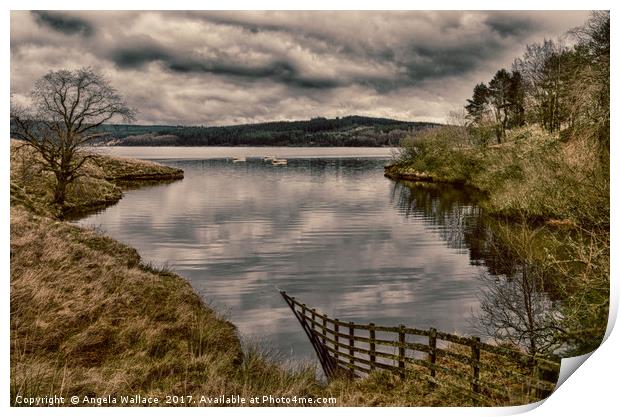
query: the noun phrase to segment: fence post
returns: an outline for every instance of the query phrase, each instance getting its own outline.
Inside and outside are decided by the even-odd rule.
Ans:
[[[323,334],[322,341],[325,346],[327,342],[326,340],[327,330],[327,319],[328,315],[326,314],[324,314],[322,318],[322,322],[323,326],[322,331],[322,336]]]
[[[314,332],[315,331],[315,327],[316,313],[316,309],[314,308],[310,311],[312,311],[312,316],[311,314],[312,319],[311,328]]]
[[[479,381],[480,371],[479,365],[480,357],[480,338],[473,335],[472,339],[471,354],[471,361],[473,378],[472,381],[472,391],[477,395],[480,391]],[[476,398],[472,399],[475,406],[478,402]]]
[[[372,372],[375,368],[376,357],[375,352],[375,324],[370,322],[369,327],[369,338],[370,340],[369,345],[370,353],[369,357],[370,363],[370,369]]]
[[[436,352],[437,330],[434,328],[430,328],[429,341],[429,345],[428,360],[432,365],[436,364]],[[436,375],[436,369],[435,371],[434,365],[430,370],[430,374],[433,379]],[[430,384],[431,387],[435,387],[436,383],[432,382]]]
[[[401,374],[404,373],[405,363],[404,358],[405,360],[405,345],[404,347],[405,339],[405,326],[401,324],[399,327],[399,347],[398,358],[399,356],[398,366],[401,370]]]
[[[534,359],[535,363],[534,372],[535,396],[537,401],[543,398],[543,391],[540,386],[539,382],[540,382],[542,378],[543,372],[539,365],[539,361],[536,359]]]
[[[545,386],[541,386],[540,382],[557,382],[557,372],[554,370],[547,370],[539,365],[539,360],[535,358],[535,364],[533,376],[535,377],[534,382],[536,388],[535,391],[536,400],[541,400],[547,398],[554,391],[549,389]],[[555,380],[553,381],[548,380],[548,376]]]
[[[334,331],[335,331],[334,335],[335,341],[335,352],[334,356],[337,362],[339,354],[338,356],[339,347],[338,342],[339,344],[339,335],[338,337],[339,329],[339,320],[337,319],[335,319],[334,326]]]
[[[353,322],[349,322],[349,353],[351,357],[349,361],[352,366],[354,363],[354,355],[355,357],[354,348],[354,324]],[[351,370],[353,373],[353,368]]]

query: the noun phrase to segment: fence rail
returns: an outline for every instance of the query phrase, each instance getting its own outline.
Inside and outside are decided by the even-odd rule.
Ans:
[[[326,377],[330,379],[342,375],[352,377],[368,375],[373,370],[379,369],[406,374],[412,373],[428,382],[431,387],[443,386],[460,391],[472,400],[474,404],[487,404],[508,403],[516,397],[533,401],[545,398],[554,390],[559,373],[560,363],[544,358],[530,355],[514,349],[482,342],[478,337],[465,337],[442,332],[435,329],[423,330],[402,326],[384,326],[371,323],[364,325],[338,320],[309,307],[290,296],[284,291],[279,291],[293,312],[314,348]]]

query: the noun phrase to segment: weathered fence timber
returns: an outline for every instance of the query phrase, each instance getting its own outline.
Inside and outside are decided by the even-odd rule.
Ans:
[[[293,312],[314,348],[326,377],[330,379],[340,376],[353,377],[364,376],[377,369],[396,372],[404,376],[409,375],[426,380],[431,388],[439,386],[454,389],[471,399],[474,405],[521,404],[547,398],[555,387],[559,373],[560,363],[546,358],[530,355],[515,349],[481,342],[478,337],[465,337],[441,332],[433,328],[424,330],[401,326],[394,327],[371,324],[364,325],[341,321],[318,312],[280,290],[282,296]]]

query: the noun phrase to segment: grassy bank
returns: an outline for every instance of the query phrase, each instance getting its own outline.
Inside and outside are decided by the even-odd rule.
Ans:
[[[587,141],[577,139],[566,142],[556,135],[551,135],[535,127],[524,127],[508,132],[506,140],[503,144],[492,146],[461,146],[451,134],[454,130],[445,128],[432,129],[408,139],[398,160],[385,169],[386,176],[396,179],[419,180],[465,184],[481,190],[488,197],[481,202],[487,213],[500,217],[534,220],[557,220],[586,227],[607,227],[609,223],[609,179],[608,162],[601,161]]]

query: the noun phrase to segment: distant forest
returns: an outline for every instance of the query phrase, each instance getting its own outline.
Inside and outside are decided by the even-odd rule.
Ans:
[[[106,125],[101,128],[105,134],[93,144],[108,146],[340,146],[355,147],[366,146],[375,147],[399,145],[401,139],[416,131],[437,126],[435,123],[419,122],[407,122],[389,119],[357,116],[348,116],[334,119],[319,118],[303,121],[277,122],[211,127],[200,126],[134,125]]]

